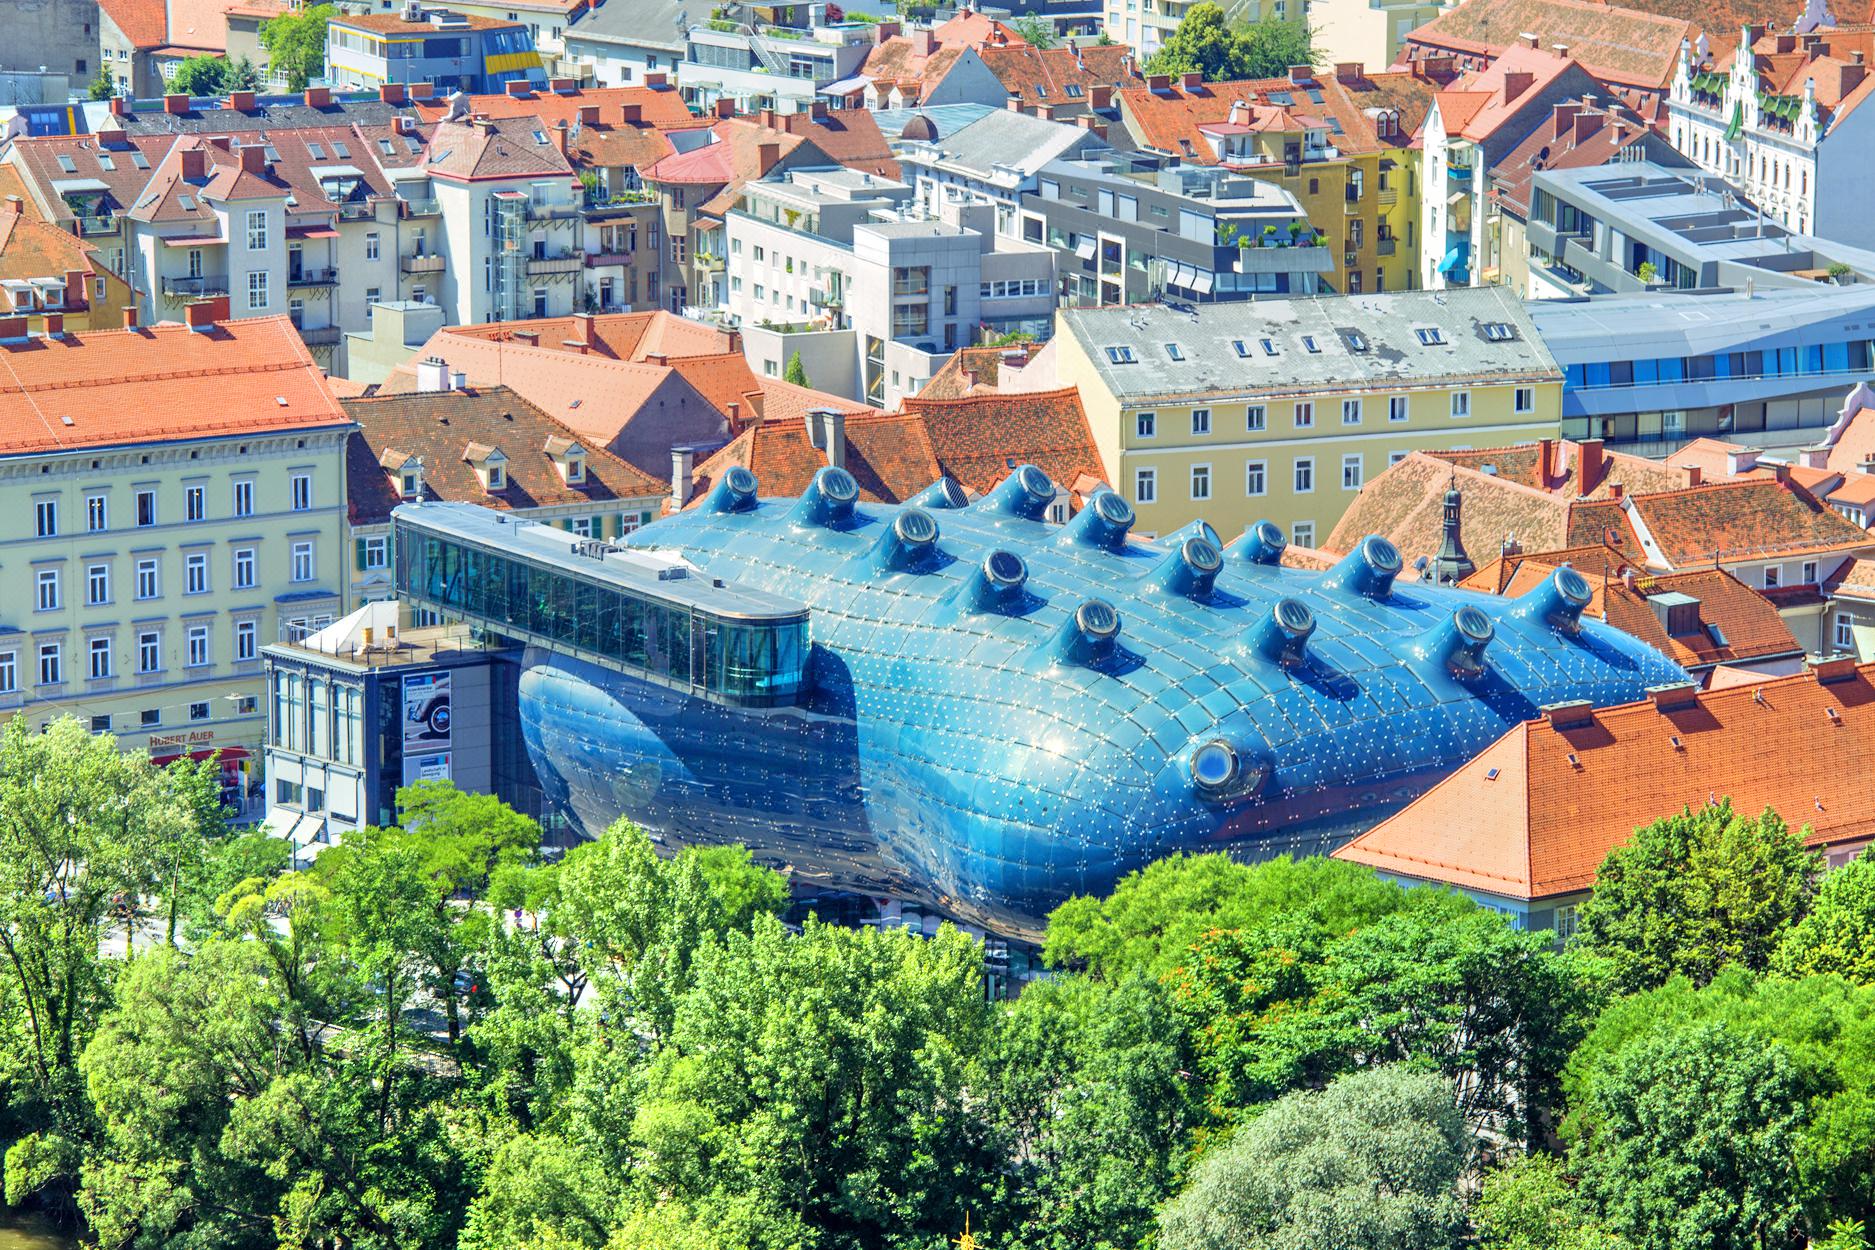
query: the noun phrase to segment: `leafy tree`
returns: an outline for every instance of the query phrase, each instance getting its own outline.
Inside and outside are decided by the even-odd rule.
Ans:
[[[1580,939],[1586,949],[1608,960],[1615,988],[1628,992],[1660,985],[1677,973],[1702,985],[1729,962],[1755,970],[1765,970],[1786,929],[1807,912],[1822,860],[1769,809],[1755,818],[1736,814],[1727,801],[1662,819],[1638,830],[1630,842],[1611,851],[1598,871],[1596,889],[1580,911]]]
[[[100,66],[98,73],[91,81],[88,88],[88,98],[93,101],[108,101],[116,96],[116,88],[108,66]]]
[[[720,845],[688,848],[677,858],[695,861],[711,902],[710,929],[724,932],[749,930],[758,915],[780,916],[786,909],[790,899],[787,881],[779,873],[755,864],[749,851],[743,846]]]
[[[793,385],[806,387],[810,385],[800,352],[796,351],[790,357],[784,370],[783,380]]]
[[[259,89],[260,79],[258,68],[250,58],[244,55],[238,59],[227,64],[223,85],[225,91],[254,91]]]
[[[1059,40],[1052,22],[1042,15],[1029,15],[1016,18],[1010,25],[1019,35],[1031,45],[1040,49],[1048,49],[1057,46]]]
[[[930,941],[901,932],[834,928],[810,919],[797,938],[771,917],[759,917],[751,932],[705,943],[695,959],[693,986],[680,999],[668,1038],[651,1066],[632,1132],[646,1192],[696,1208],[750,1201],[762,1220],[761,1245],[788,1245],[802,1224],[815,1232],[809,1243],[829,1249],[924,1246],[957,1227],[982,1199],[987,1162],[966,1096],[966,1076],[987,1035],[990,1014],[981,994],[981,953],[976,943],[946,926]]]
[[[1822,877],[1809,913],[1786,930],[1769,963],[1780,976],[1797,977],[1820,973],[1836,973],[1860,984],[1875,984],[1875,859],[1866,852],[1848,864]]]
[[[1406,892],[1360,866],[1320,857],[1301,860],[1278,858],[1247,867],[1220,854],[1164,858],[1124,878],[1104,900],[1082,895],[1061,904],[1049,917],[1043,956],[1054,965],[1083,965],[1095,976],[1118,979],[1137,971],[1156,977],[1188,963],[1193,946],[1209,931],[1253,928],[1280,915],[1301,915],[1313,930],[1325,936],[1361,927],[1401,907]]]
[[[185,59],[177,65],[173,76],[166,85],[170,92],[198,97],[216,96],[223,91],[229,66],[224,58],[209,53]]]
[[[272,73],[285,78],[289,91],[303,91],[312,80],[324,72],[327,23],[337,9],[332,3],[320,3],[270,19],[261,26],[258,35],[261,45],[268,53]]]
[[[1069,975],[1033,985],[995,1019],[994,1033],[972,1084],[988,1110],[995,1154],[1006,1161],[994,1204],[1004,1238],[1034,1250],[1104,1250],[1150,1243],[1158,1206],[1174,1191],[1191,1130],[1202,1120],[1191,1053],[1164,987],[1141,976],[1114,983]]]
[[[1630,1244],[1602,1227],[1555,1156],[1544,1154],[1522,1155],[1488,1173],[1472,1213],[1480,1250],[1629,1250]]]
[[[1455,1246],[1464,1221],[1455,1183],[1473,1145],[1446,1082],[1436,1076],[1382,1066],[1344,1076],[1320,1092],[1296,1092],[1278,1100],[1197,1166],[1189,1188],[1165,1208],[1159,1244],[1162,1250],[1309,1250],[1330,1245],[1338,1250],[1443,1250]]]
[[[395,802],[402,815],[403,842],[421,853],[424,871],[449,893],[483,891],[498,865],[530,863],[540,848],[541,832],[538,823],[508,806],[494,795],[460,790],[450,781],[422,781],[398,789]]]
[[[1291,67],[1313,65],[1316,57],[1306,25],[1271,17],[1252,23],[1231,24],[1222,8],[1211,0],[1202,0],[1187,10],[1178,27],[1145,62],[1145,71],[1152,74],[1201,73],[1206,81],[1218,81],[1286,77]]]
[[[1624,1048],[1589,1080],[1573,1124],[1571,1160],[1581,1178],[1581,1192],[1613,1230],[1641,1245],[1669,1250],[1755,1250],[1792,1243],[1802,1222],[1795,1151],[1803,1123],[1803,1082],[1789,1051],[1712,1022],[1655,1030]]]
[[[0,1074],[5,1077],[11,1111],[25,1121],[6,1158],[7,1201],[17,1203],[43,1185],[70,1181],[77,1143],[87,1129],[87,1113],[75,1064],[107,1003],[111,972],[100,953],[107,934],[157,883],[166,860],[164,851],[186,836],[197,813],[180,790],[186,775],[151,768],[145,756],[121,754],[109,736],[92,736],[75,718],[63,717],[34,734],[18,716],[0,730]]]

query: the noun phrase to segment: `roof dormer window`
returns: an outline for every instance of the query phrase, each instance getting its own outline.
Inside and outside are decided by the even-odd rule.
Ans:
[[[566,482],[570,484],[579,484],[585,481],[586,471],[584,455],[568,455],[563,462],[563,466]]]

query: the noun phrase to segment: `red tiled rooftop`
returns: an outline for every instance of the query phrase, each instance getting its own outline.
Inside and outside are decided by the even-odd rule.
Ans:
[[[1844,552],[1875,545],[1875,537],[1844,519],[1798,485],[1772,478],[1747,478],[1661,493],[1630,495],[1630,506],[1652,539],[1651,560],[1655,551],[1668,567],[1680,568],[1715,561]]]

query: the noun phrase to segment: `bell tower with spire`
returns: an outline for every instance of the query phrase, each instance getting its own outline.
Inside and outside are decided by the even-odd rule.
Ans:
[[[1439,585],[1454,585],[1475,571],[1475,566],[1465,550],[1460,533],[1461,521],[1462,494],[1457,487],[1454,475],[1443,498],[1443,536],[1440,550],[1433,562],[1430,570],[1432,581]]]

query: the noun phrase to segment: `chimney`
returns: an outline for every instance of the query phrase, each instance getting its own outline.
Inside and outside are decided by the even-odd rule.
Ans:
[[[245,112],[253,110],[255,106],[256,93],[252,91],[235,91],[230,93],[228,107],[233,110]]]
[[[1342,83],[1360,83],[1365,77],[1363,62],[1341,62],[1334,65],[1335,80]]]
[[[1839,66],[1840,82],[1838,96],[1846,95],[1862,81],[1866,74],[1866,67],[1859,61]],[[1858,58],[1862,55],[1857,53]]]
[[[767,174],[780,159],[781,146],[778,142],[766,142],[758,145],[758,168],[761,173]]]
[[[1595,720],[1595,711],[1592,703],[1585,699],[1557,703],[1544,706],[1540,709],[1545,720],[1555,729],[1559,730],[1580,727],[1593,724]]]
[[[732,434],[738,431],[740,427],[740,414],[741,404],[737,401],[729,401],[726,406],[727,417],[730,430]]]
[[[511,80],[505,84],[505,93],[508,98],[529,98],[533,95],[529,80],[523,78],[521,79]]]
[[[1107,138],[1108,126],[1097,116],[1089,115],[1082,115],[1075,119],[1081,128],[1094,134],[1103,139]]]
[[[580,105],[577,116],[579,123],[582,127],[589,126],[597,126],[600,122],[601,107],[597,105]]]
[[[452,369],[448,375],[448,388],[453,391],[466,391],[466,373],[458,369]]]
[[[548,89],[551,94],[571,94],[577,90],[577,82],[574,78],[566,77],[548,79]]]
[[[1578,101],[1564,101],[1554,105],[1552,111],[1552,136],[1559,139],[1573,130],[1576,118],[1582,106]]]
[[[408,97],[412,100],[425,100],[432,99],[435,94],[435,87],[433,83],[411,83],[408,88]]]
[[[729,98],[719,98],[714,107],[714,114],[719,119],[726,119],[736,116],[736,105],[734,100]]]
[[[621,108],[621,124],[629,126],[638,126],[642,124],[642,106],[638,104],[623,104]]]
[[[113,116],[122,117],[131,115],[132,111],[130,98],[115,95],[110,101],[110,111]]]
[[[1684,485],[1688,488],[1701,486],[1703,479],[1702,467],[1698,465],[1686,465],[1682,467],[1684,478]]]
[[[589,345],[594,344],[596,340],[593,315],[589,313],[578,313],[573,316],[572,321],[575,333],[580,340]]]
[[[1754,448],[1735,448],[1727,450],[1727,475],[1737,477],[1749,472],[1756,467],[1760,451]]]
[[[380,86],[379,91],[379,98],[381,102],[393,104],[402,104],[406,102],[407,96],[405,85],[401,83],[387,83]]]
[[[10,194],[5,197],[5,214],[16,216],[23,214],[23,197],[16,194]]]
[[[224,295],[189,303],[184,309],[186,326],[193,331],[206,332],[219,322],[226,322],[229,318],[229,298]]]
[[[139,321],[139,311],[135,304],[121,307],[124,329],[133,330],[138,329]]]
[[[1646,692],[1658,711],[1665,712],[1693,706],[1697,703],[1698,685],[1692,681],[1681,681],[1647,687]]]
[[[1171,79],[1169,75],[1157,74],[1147,76],[1147,85],[1149,90],[1156,93],[1163,93],[1170,89]]]
[[[1590,495],[1599,484],[1603,475],[1603,441],[1599,439],[1580,440],[1576,445],[1577,456],[1576,471],[1576,493],[1580,496]]]
[[[422,393],[438,393],[449,389],[448,366],[442,358],[435,356],[429,356],[420,360],[417,365],[417,390]]]
[[[185,149],[181,154],[181,173],[184,180],[197,181],[207,177],[207,152],[201,148]]]
[[[165,114],[186,114],[189,110],[189,96],[185,94],[168,94],[163,97]]]
[[[1537,34],[1532,32],[1520,32],[1518,37],[1520,42],[1526,47],[1532,50],[1537,50],[1540,46],[1539,38]]]
[[[1570,45],[1559,42],[1552,44],[1552,51],[1559,59],[1568,59],[1570,54]]]
[[[1195,93],[1201,90],[1204,82],[1203,73],[1195,72],[1188,72],[1180,75],[1180,89],[1187,93]]]
[[[243,172],[257,174],[266,174],[267,164],[264,144],[248,144],[239,149],[240,166]]]
[[[306,107],[323,108],[330,105],[330,92],[328,87],[312,87],[305,90],[303,98]]]
[[[992,46],[1001,47],[1006,46],[1007,39],[1002,29],[998,26],[993,26],[990,33],[990,42]]]
[[[14,341],[26,339],[29,335],[29,319],[23,316],[0,316],[0,341]]]
[[[1800,453],[1800,462],[1803,467],[1820,470],[1826,469],[1831,448],[1826,445],[1804,448]]]
[[[668,367],[669,359],[668,355],[664,353],[647,353],[643,360],[645,364],[660,368]]]
[[[933,31],[928,28],[918,28],[911,33],[911,41],[913,53],[918,56],[929,57],[935,49],[936,43]]]
[[[44,315],[44,332],[47,337],[63,337],[63,313],[49,312]]]
[[[1534,74],[1528,71],[1509,71],[1504,76],[1504,98],[1506,102],[1516,101],[1534,82]]]
[[[829,111],[825,100],[815,99],[809,103],[808,113],[811,119],[818,120],[823,120],[827,118]]]
[[[726,345],[725,354],[740,354],[743,350],[743,343],[740,330],[733,329],[726,332]]]
[[[1598,111],[1578,111],[1574,119],[1574,143],[1580,144],[1586,141],[1600,127],[1604,116]]]
[[[688,448],[673,448],[671,452],[671,493],[674,504],[680,508],[689,502],[693,487],[694,451]]]
[[[1114,88],[1110,85],[1093,85],[1088,88],[1088,95],[1091,108],[1095,110],[1104,110],[1112,106]]]
[[[1788,483],[1791,477],[1789,464],[1782,462],[1772,462],[1771,467],[1774,480],[1780,483]]]
[[[901,29],[900,24],[896,22],[879,22],[874,27],[874,42],[875,46],[881,45],[899,34]]]
[[[1313,67],[1308,65],[1290,66],[1288,76],[1292,84],[1302,85],[1314,82],[1314,74]]]
[[[643,85],[648,89],[661,89],[666,86],[668,79],[666,73],[659,71],[657,72],[647,72],[643,78]]]
[[[569,128],[566,120],[562,119],[554,123],[551,132],[552,143],[560,155],[565,158],[567,154],[569,134]]]
[[[1543,438],[1538,441],[1538,477],[1537,488],[1544,490],[1550,489],[1550,484],[1557,475],[1556,452],[1556,441],[1550,438]]]
[[[821,411],[821,418],[825,433],[824,441],[828,464],[837,467],[844,467],[846,447],[845,412],[831,409]]]
[[[65,279],[64,306],[69,309],[88,307],[87,284],[91,275],[88,270],[67,270],[64,275]]]
[[[1609,498],[1613,501],[1618,503],[1622,501],[1625,496],[1625,485],[1620,482],[1612,482],[1609,487]]]

